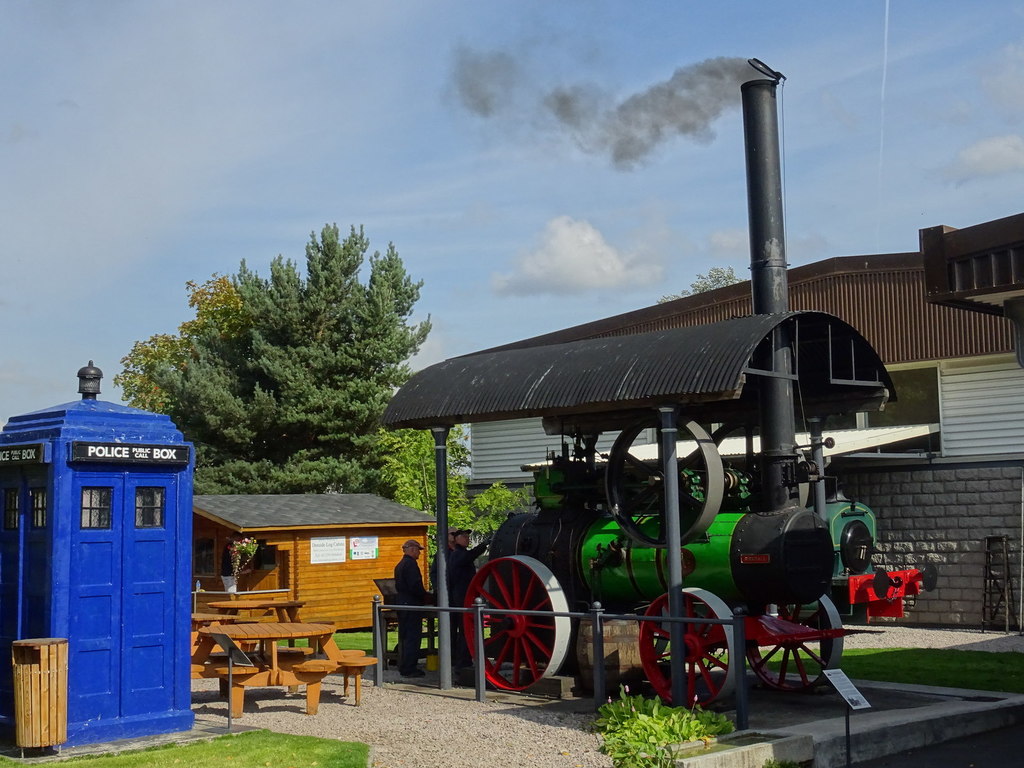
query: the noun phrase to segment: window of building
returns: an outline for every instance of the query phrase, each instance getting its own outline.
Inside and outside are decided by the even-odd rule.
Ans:
[[[165,489],[161,487],[137,487],[135,497],[135,524],[137,528],[153,528],[164,527],[164,507]]]
[[[193,573],[197,576],[212,576],[216,575],[215,566],[215,543],[213,538],[202,538],[194,541],[193,552]]]
[[[19,508],[19,488],[5,488],[3,494],[4,509],[3,512],[3,528],[7,530],[15,530],[18,528]]]
[[[939,412],[938,372],[936,367],[931,366],[889,371],[897,394],[897,400],[886,404],[884,410],[867,414],[868,427],[903,426],[938,423],[940,419]]]
[[[110,529],[112,525],[111,503],[112,499],[112,489],[108,487],[83,487],[81,499],[81,529]]]
[[[277,546],[267,545],[265,540],[258,540],[258,548],[254,560],[254,568],[258,570],[270,570],[277,567]]]
[[[46,488],[29,488],[29,494],[32,519],[31,526],[35,529],[41,529],[46,527],[47,523],[47,495]]]

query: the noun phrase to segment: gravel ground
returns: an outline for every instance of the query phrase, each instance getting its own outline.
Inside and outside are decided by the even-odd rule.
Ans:
[[[467,768],[528,765],[532,768],[601,768],[611,766],[611,761],[599,752],[599,738],[588,730],[594,716],[586,711],[589,702],[551,702],[528,696],[529,704],[511,703],[504,699],[479,703],[472,698],[472,691],[461,690],[466,699],[441,694],[435,687],[408,689],[394,671],[388,670],[383,688],[375,688],[367,675],[359,708],[342,698],[341,678],[330,677],[324,682],[319,714],[311,717],[304,714],[304,693],[288,694],[282,689],[260,689],[248,692],[243,717],[235,721],[238,726],[368,743],[372,748],[371,765],[376,768]],[[875,628],[846,637],[847,648],[894,647],[948,648],[989,651],[1024,651],[1024,636],[971,630],[922,629],[901,627]],[[216,681],[193,680],[193,708],[198,716],[224,722],[226,704],[218,698]],[[426,684],[436,681],[436,675],[424,679]]]

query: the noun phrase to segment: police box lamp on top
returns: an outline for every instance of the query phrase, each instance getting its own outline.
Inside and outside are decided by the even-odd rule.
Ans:
[[[95,400],[100,391],[100,381],[103,376],[102,372],[99,368],[94,366],[93,360],[89,360],[88,365],[79,369],[77,376],[79,380],[78,392],[82,395],[82,400]]]

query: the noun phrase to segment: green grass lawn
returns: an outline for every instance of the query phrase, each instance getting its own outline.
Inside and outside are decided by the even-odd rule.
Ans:
[[[850,678],[901,683],[1019,693],[1024,693],[1024,654],[1008,652],[999,653],[979,651],[936,649],[853,649],[843,652],[841,668]]]
[[[369,747],[365,744],[310,737],[286,735],[263,731],[251,731],[219,737],[211,741],[193,743],[181,746],[168,746],[145,750],[97,756],[86,756],[63,761],[61,765],[69,763],[80,764],[85,768],[264,768],[269,765],[278,768],[365,768],[368,759]],[[0,758],[0,764],[16,765],[18,761]]]
[[[370,655],[373,651],[372,631],[340,631],[333,636],[340,649],[353,650],[361,650]],[[390,631],[388,635],[387,643],[389,648],[394,648],[397,643],[397,631]]]

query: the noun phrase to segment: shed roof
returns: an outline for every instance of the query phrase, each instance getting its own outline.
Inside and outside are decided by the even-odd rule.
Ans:
[[[206,516],[215,518],[242,529],[304,527],[324,527],[366,524],[394,524],[409,523],[432,524],[436,522],[434,516],[372,494],[238,494],[234,495],[194,495],[193,506],[195,511]]]
[[[757,380],[770,372],[757,368],[755,362],[780,326],[787,325],[796,350],[797,388],[805,413],[811,415],[819,408],[828,413],[879,408],[893,388],[891,381],[877,354],[856,330],[838,318],[819,312],[791,312],[735,318],[715,323],[629,335],[491,351],[447,360],[420,371],[394,395],[382,419],[391,428],[424,428],[465,423],[540,416],[546,418],[549,432],[600,431],[619,428],[659,405],[681,405],[689,417],[738,421],[757,417]]]

